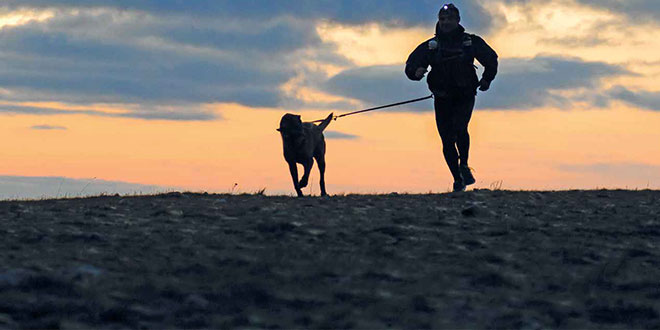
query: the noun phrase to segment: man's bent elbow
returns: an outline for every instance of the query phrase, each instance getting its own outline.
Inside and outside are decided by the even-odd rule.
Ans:
[[[405,72],[405,73],[408,78],[409,79],[415,81],[419,81],[424,77],[418,77],[416,74],[416,68],[410,67],[406,67]]]

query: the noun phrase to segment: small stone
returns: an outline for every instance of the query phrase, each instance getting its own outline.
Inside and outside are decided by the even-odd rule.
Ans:
[[[15,287],[19,285],[27,279],[33,274],[25,269],[11,269],[5,272],[0,273],[0,288]]]
[[[325,234],[325,232],[324,230],[316,229],[309,229],[307,232],[311,235],[316,236],[320,236]]]
[[[473,217],[477,216],[480,211],[479,209],[480,208],[475,205],[472,205],[465,208],[461,211],[461,214],[465,217]]]
[[[130,307],[129,311],[135,313],[140,316],[140,318],[152,320],[156,319],[160,319],[163,317],[164,313],[161,311],[157,309],[148,306],[142,305],[134,305]]]
[[[207,309],[210,303],[205,298],[200,295],[196,294],[192,294],[188,296],[187,296],[184,302],[185,305],[191,308],[196,309]]]
[[[13,327],[17,324],[15,322],[13,319],[10,315],[6,314],[0,313],[0,325],[4,326]]]
[[[96,277],[101,275],[105,272],[99,268],[96,267],[91,265],[85,264],[72,269],[72,273],[74,274],[73,278],[78,278],[87,276]]]
[[[181,210],[168,210],[168,212],[166,212],[170,215],[179,217],[182,216],[183,216],[184,212]]]
[[[63,330],[76,330],[80,329],[80,330],[84,329],[88,329],[93,328],[89,325],[78,322],[70,320],[62,320],[64,321],[60,321],[59,328]]]
[[[9,211],[15,213],[21,212],[24,208],[21,204],[13,204],[9,206]]]
[[[427,298],[423,296],[419,295],[418,295],[412,298],[412,304],[415,311],[427,313],[431,313],[435,311],[435,310],[430,304]]]

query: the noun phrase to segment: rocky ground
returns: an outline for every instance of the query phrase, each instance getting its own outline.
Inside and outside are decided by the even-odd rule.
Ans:
[[[424,195],[352,195],[323,198],[301,198],[243,195],[171,194],[139,197],[112,196],[82,199],[0,202],[0,328],[425,328],[585,329],[589,328],[660,329],[660,191],[598,191],[520,192],[482,190],[456,194]]]

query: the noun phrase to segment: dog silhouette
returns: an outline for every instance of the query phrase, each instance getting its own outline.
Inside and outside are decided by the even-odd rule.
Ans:
[[[323,120],[319,125],[309,122],[303,123],[299,115],[289,114],[285,114],[281,119],[279,128],[277,130],[281,135],[283,143],[283,151],[284,157],[289,166],[290,172],[298,198],[304,196],[301,189],[307,186],[310,173],[316,158],[320,174],[320,182],[321,196],[326,196],[325,181],[324,177],[325,169],[325,158],[326,146],[323,132],[333,118],[332,112],[328,117]],[[298,176],[297,163],[302,164],[304,168],[304,173],[300,181],[298,181]]]

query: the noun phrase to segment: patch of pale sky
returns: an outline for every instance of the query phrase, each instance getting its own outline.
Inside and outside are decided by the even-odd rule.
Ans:
[[[632,24],[620,17],[608,11],[578,4],[573,1],[553,1],[544,3],[525,3],[495,7],[506,20],[487,40],[498,52],[501,58],[514,57],[524,57],[529,58],[542,54],[553,54],[579,58],[585,61],[598,61],[627,67],[636,74],[611,77],[604,80],[604,87],[623,85],[649,90],[657,90],[657,80],[658,74],[653,64],[660,56],[660,30],[653,23]],[[627,66],[630,62],[641,62],[645,64]]]
[[[5,10],[3,11],[0,7],[0,29],[6,26],[14,26],[23,25],[28,23],[32,21],[45,21],[51,18],[55,15],[54,11],[50,10],[31,10],[25,9],[9,11]]]
[[[373,23],[359,26],[350,26],[327,22],[323,22],[317,25],[317,31],[323,42],[336,43],[339,53],[350,59],[358,66],[400,64],[405,62],[410,52],[422,42],[433,36],[433,22],[429,22],[429,28],[425,30],[420,28],[391,28]]]
[[[288,95],[293,97],[306,103],[312,104],[317,103],[324,103],[329,104],[329,103],[345,101],[347,100],[345,98],[323,92],[311,87],[309,87],[298,84],[298,85],[290,87],[289,90]]]
[[[297,61],[299,66],[296,75],[284,84],[280,88],[286,96],[302,101],[309,104],[320,103],[325,103],[327,104],[335,102],[346,101],[346,99],[342,97],[326,93],[313,87],[313,83],[310,76],[312,74],[318,75],[324,79],[337,74],[348,68],[346,66],[327,62],[311,60],[305,60],[305,58],[315,58],[317,54],[318,50],[314,49],[305,49],[297,52],[293,56],[303,60]]]
[[[588,61],[601,61],[614,64],[624,63],[634,60],[656,60],[660,54],[660,30],[652,24],[631,25],[621,18],[610,12],[576,4],[571,1],[541,3],[532,3],[501,6],[500,10],[507,22],[488,39],[498,51],[501,57],[533,57],[541,53],[562,54],[581,58]],[[595,45],[591,42],[595,38],[608,41]],[[581,47],[573,41],[583,39],[585,45]],[[563,45],[560,40],[563,40],[572,41]]]

